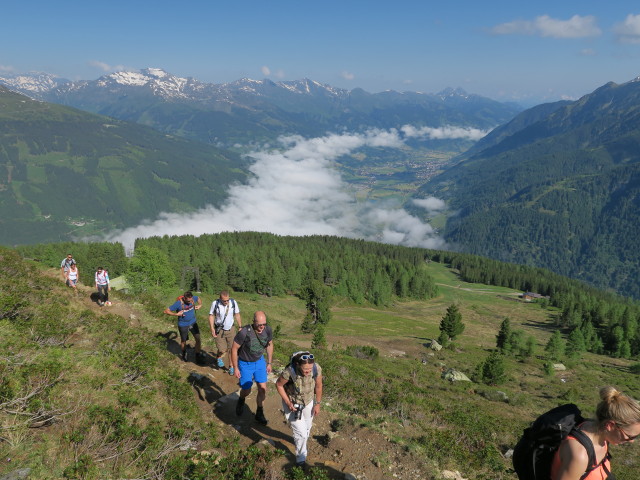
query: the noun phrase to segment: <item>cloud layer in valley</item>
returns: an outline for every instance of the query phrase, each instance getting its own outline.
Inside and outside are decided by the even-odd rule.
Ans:
[[[256,160],[250,169],[252,175],[246,184],[230,186],[226,203],[219,208],[209,206],[191,214],[161,213],[157,219],[108,235],[107,240],[123,242],[128,248],[132,246],[136,238],[160,235],[197,235],[227,231],[261,231],[284,235],[333,235],[379,241],[385,243],[432,248],[444,248],[444,241],[430,225],[399,207],[357,201],[335,168],[334,161],[339,157],[350,153],[362,147],[401,147],[406,138],[478,138],[479,130],[453,127],[434,128],[418,128],[406,126],[399,130],[373,130],[360,134],[336,134],[309,139],[298,136],[280,138],[280,149],[255,152],[250,155]],[[444,201],[434,198],[415,200],[415,205],[430,214],[435,214],[445,209]]]

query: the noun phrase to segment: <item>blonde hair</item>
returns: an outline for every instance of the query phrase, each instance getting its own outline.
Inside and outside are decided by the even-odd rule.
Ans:
[[[640,404],[635,400],[619,391],[614,386],[607,386],[600,389],[600,396],[601,400],[598,404],[596,410],[596,416],[599,428],[604,428],[605,422],[612,421],[622,427],[640,423]]]

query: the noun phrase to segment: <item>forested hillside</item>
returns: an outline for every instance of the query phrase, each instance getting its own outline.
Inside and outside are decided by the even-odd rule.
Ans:
[[[209,204],[217,204],[226,196],[228,185],[245,180],[245,165],[239,156],[203,144],[161,134],[149,128],[83,112],[71,108],[35,101],[0,87],[0,244],[31,243],[72,239],[135,224],[147,218],[153,218],[161,211],[174,212],[191,211]]]
[[[444,263],[455,269],[464,281],[505,287],[544,296],[544,305],[558,309],[553,325],[568,335],[574,332],[585,340],[584,351],[630,359],[640,354],[640,305],[636,302],[540,268],[506,263],[474,255],[398,246],[327,236],[289,237],[257,232],[237,232],[197,236],[156,237],[137,240],[134,259],[126,260],[121,245],[101,244],[51,244],[19,247],[19,251],[27,257],[37,259],[52,267],[58,267],[66,253],[73,252],[78,262],[82,280],[92,284],[93,273],[98,266],[106,267],[114,277],[125,273],[132,283],[131,287],[141,292],[158,292],[173,288],[192,289],[214,294],[225,288],[276,297],[293,294],[315,304],[314,311],[326,314],[333,305],[344,300],[362,305],[389,306],[396,301],[425,300],[438,296],[439,290],[427,267],[430,262]],[[328,316],[317,323],[326,324]]]
[[[452,211],[457,212],[446,220],[445,238],[456,248],[501,260],[544,267],[563,275],[578,278],[601,288],[609,288],[626,295],[640,297],[640,163],[640,118],[637,107],[640,102],[640,82],[635,81],[620,85],[610,83],[571,104],[555,104],[524,113],[508,125],[492,133],[477,146],[483,150],[477,151],[449,170],[434,178],[421,189],[420,196],[434,195],[447,200]]]
[[[138,242],[134,258],[127,259],[120,244],[52,244],[20,247],[21,254],[39,262],[20,260],[14,251],[0,248],[0,328],[10,343],[0,362],[0,454],[13,459],[7,471],[30,468],[32,477],[105,478],[274,478],[292,480],[343,479],[346,469],[375,480],[428,478],[453,470],[472,480],[513,480],[508,451],[533,417],[559,403],[575,402],[590,416],[599,386],[612,383],[633,396],[640,395],[637,378],[640,365],[625,358],[638,356],[638,304],[541,269],[504,263],[466,254],[398,247],[332,237],[282,237],[261,233],[229,233],[202,237],[163,237]],[[233,291],[246,321],[254,310],[264,310],[277,335],[275,365],[282,369],[291,352],[311,345],[325,376],[322,414],[315,422],[311,445],[313,469],[305,473],[277,462],[283,453],[250,445],[257,438],[275,438],[279,448],[287,449],[289,432],[278,420],[279,401],[274,389],[268,390],[268,428],[225,415],[218,401],[238,389],[227,373],[209,365],[201,367],[177,359],[174,326],[162,312],[182,290],[196,284],[195,267],[201,276],[204,311],[227,281],[238,282]],[[88,286],[78,298],[58,279],[60,259],[68,252],[74,253],[82,273],[103,265],[115,275],[124,272],[132,282],[130,295],[112,291],[114,306],[101,308],[90,302]],[[429,348],[442,326],[447,311],[457,311],[465,327],[441,351]],[[616,478],[632,480],[639,465],[635,449],[614,447]],[[432,296],[400,298],[397,288],[403,272],[433,285]],[[323,343],[317,333],[324,319],[305,331],[305,319],[323,298],[330,313]],[[284,291],[273,291],[274,283],[258,279],[274,274],[273,267],[303,277],[297,291],[286,291],[294,284],[282,279]],[[367,296],[377,275],[392,287],[387,304],[375,304],[377,296]],[[361,305],[349,299],[339,285],[348,278],[359,282]],[[518,298],[522,288],[550,296],[530,303]],[[466,372],[472,380],[452,382],[444,378],[452,371]],[[556,372],[551,367],[561,360],[568,370]],[[248,268],[238,276],[239,263]],[[208,338],[205,351],[214,349]]]

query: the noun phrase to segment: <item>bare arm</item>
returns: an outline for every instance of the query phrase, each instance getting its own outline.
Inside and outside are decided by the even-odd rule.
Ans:
[[[288,380],[287,380],[281,376],[276,380],[276,388],[281,397],[283,401],[291,411],[295,410],[292,402],[285,391],[284,386]]]
[[[270,341],[267,347],[266,346],[267,356],[267,373],[270,373],[272,370],[273,347],[273,341]]]
[[[234,374],[236,378],[240,378],[241,374],[238,365],[238,351],[241,345],[234,341],[234,342],[231,349],[230,354],[231,363],[234,369]]]
[[[235,321],[237,322],[238,328],[239,329],[243,328],[242,327],[242,324],[241,317],[239,312],[237,312],[234,316]]]
[[[315,392],[315,401],[313,409],[313,415],[315,416],[319,414],[320,410],[322,396],[323,390],[322,375],[318,375],[316,378],[315,387],[314,394]]]
[[[213,314],[209,314],[208,319],[209,324],[212,336],[215,338],[217,335],[215,331],[215,327],[214,323],[215,321],[215,317]]]

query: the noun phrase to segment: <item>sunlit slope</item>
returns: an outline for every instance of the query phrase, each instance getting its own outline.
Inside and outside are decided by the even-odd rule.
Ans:
[[[242,163],[238,156],[203,144],[165,135],[145,127],[78,111],[71,108],[34,101],[0,87],[0,244],[30,243],[75,238],[117,227],[131,226],[146,218],[154,218],[160,212],[190,211],[208,204],[218,204],[225,196],[229,184],[245,179]]]

